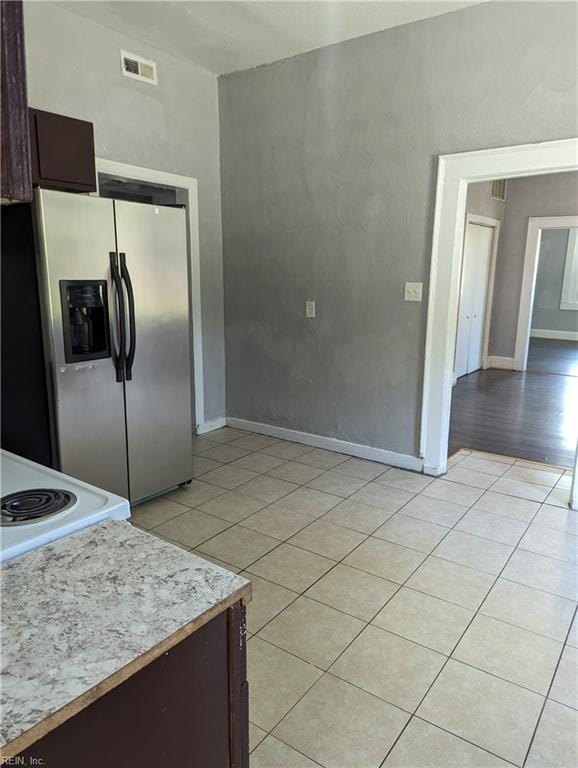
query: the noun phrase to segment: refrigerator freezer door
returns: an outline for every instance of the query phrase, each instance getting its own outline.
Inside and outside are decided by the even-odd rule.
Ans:
[[[129,334],[127,340],[127,355],[135,341],[131,378],[125,382],[130,492],[131,501],[137,501],[189,480],[192,472],[192,439],[189,280],[185,210],[116,200],[115,205],[117,244],[121,263],[124,255],[134,297],[134,338]]]
[[[128,496],[127,457],[123,383],[116,380],[114,358],[118,337],[116,318],[116,293],[111,283],[110,252],[115,250],[115,236],[112,200],[40,189],[37,194],[39,233],[39,260],[44,324],[47,341],[49,375],[54,393],[54,419],[60,468],[65,473],[124,497]]]

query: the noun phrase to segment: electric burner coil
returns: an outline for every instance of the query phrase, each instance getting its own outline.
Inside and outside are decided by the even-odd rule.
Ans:
[[[0,522],[1,526],[27,524],[39,521],[60,513],[74,505],[78,499],[74,493],[60,489],[30,489],[9,494],[1,498]]]

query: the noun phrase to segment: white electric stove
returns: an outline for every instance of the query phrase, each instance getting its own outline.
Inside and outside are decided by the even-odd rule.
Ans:
[[[1,491],[0,534],[0,563],[107,519],[123,520],[130,517],[130,506],[127,500],[59,472],[5,451],[0,451],[0,487]]]

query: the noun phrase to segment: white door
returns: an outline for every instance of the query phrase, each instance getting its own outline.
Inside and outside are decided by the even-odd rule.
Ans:
[[[484,329],[490,264],[494,231],[492,227],[469,223],[465,234],[459,311],[454,372],[455,376],[459,377],[479,369],[482,363]]]

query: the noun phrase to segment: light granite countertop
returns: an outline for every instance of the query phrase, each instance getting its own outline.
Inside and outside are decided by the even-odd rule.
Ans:
[[[126,523],[110,520],[16,558],[2,565],[0,713],[1,717],[0,741],[3,757],[16,754],[98,698],[239,600],[250,601],[251,583],[241,577]]]

